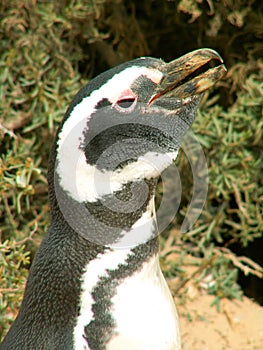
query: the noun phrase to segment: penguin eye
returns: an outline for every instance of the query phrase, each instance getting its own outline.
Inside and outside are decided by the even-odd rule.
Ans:
[[[135,100],[135,98],[124,98],[126,99],[119,100],[117,103],[119,107],[123,108],[127,108],[131,107]]]
[[[131,97],[127,97],[119,99],[116,103],[116,107],[120,110],[131,110],[135,107],[136,98],[132,96]]]

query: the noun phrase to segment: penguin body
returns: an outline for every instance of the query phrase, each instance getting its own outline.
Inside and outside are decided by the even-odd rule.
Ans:
[[[182,139],[194,120],[201,93],[214,84],[226,72],[219,55],[211,49],[198,50],[169,63],[154,58],[142,58],[130,61],[101,74],[81,89],[70,105],[60,126],[51,152],[48,176],[51,211],[51,225],[33,261],[19,314],[0,347],[1,350],[123,350],[180,350],[179,322],[173,300],[160,269],[158,254],[158,231],[156,223],[154,204],[154,193],[158,177],[175,159]],[[217,61],[217,66],[213,68],[206,67],[211,60]]]

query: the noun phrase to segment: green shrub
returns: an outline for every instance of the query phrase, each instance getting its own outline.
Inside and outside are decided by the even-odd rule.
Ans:
[[[263,41],[262,4],[258,1],[245,2],[241,0],[211,1],[182,0],[178,1],[122,1],[84,0],[51,2],[42,0],[5,1],[1,1],[0,59],[0,134],[1,140],[0,187],[1,191],[0,210],[1,234],[0,249],[1,291],[0,304],[0,333],[4,334],[17,313],[30,264],[49,222],[46,175],[48,154],[55,130],[72,98],[82,85],[92,77],[118,63],[143,55],[161,57],[167,61],[199,47],[210,47],[220,51],[228,68],[227,78],[216,86],[212,92],[205,94],[193,129],[206,154],[209,168],[209,191],[204,211],[190,231],[182,235],[178,234],[179,224],[186,212],[191,195],[190,191],[185,191],[177,221],[173,222],[161,238],[162,260],[166,276],[170,278],[177,273],[180,282],[174,291],[180,292],[192,276],[196,283],[212,273],[214,284],[207,292],[215,294],[215,304],[223,297],[240,297],[240,289],[237,284],[237,271],[241,270],[262,277],[262,268],[251,261],[237,256],[229,249],[233,243],[246,247],[254,240],[263,236],[263,185],[262,181],[263,161],[262,113],[263,99]],[[189,255],[195,258],[195,273],[189,275],[184,271],[185,257]],[[182,153],[177,167],[182,170],[187,169],[187,158]],[[174,250],[177,254],[175,260],[168,264],[166,259]],[[192,180],[190,175],[183,180],[188,189]]]

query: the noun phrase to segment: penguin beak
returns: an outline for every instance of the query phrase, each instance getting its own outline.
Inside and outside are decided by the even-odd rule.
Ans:
[[[199,49],[185,55],[168,63],[166,63],[159,68],[163,75],[163,77],[157,86],[148,104],[150,104],[162,96],[180,99],[185,99],[202,93],[211,87],[226,74],[226,69],[223,63],[223,61],[219,54],[213,50],[209,49]]]

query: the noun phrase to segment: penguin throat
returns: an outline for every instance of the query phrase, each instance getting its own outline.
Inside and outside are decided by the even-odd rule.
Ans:
[[[62,151],[58,155],[54,175],[54,183],[56,206],[62,215],[62,219],[78,234],[88,240],[103,246],[132,247],[137,246],[158,235],[154,209],[154,194],[157,180],[161,172],[172,163],[172,160],[176,157],[176,153],[165,154],[150,152],[143,157],[129,163],[122,168],[114,171],[104,171],[96,169],[95,165],[88,165],[84,154],[80,153],[80,158],[76,161],[68,154],[68,158]],[[73,173],[69,169],[76,169]]]
[[[135,160],[129,160],[122,166],[114,170],[107,170],[99,168],[95,165],[89,164],[85,154],[80,150],[71,153],[68,149],[62,148],[58,154],[55,167],[55,171],[59,177],[59,185],[74,199],[79,202],[95,202],[104,198],[105,196],[123,192],[127,193],[125,186],[130,183],[137,183],[141,181],[145,181],[158,178],[163,170],[169,166],[177,156],[177,151],[171,152],[166,154],[155,152],[149,152],[144,155],[139,157]]]
[[[59,185],[59,179],[55,176],[56,190],[56,199],[58,203],[57,208],[63,221],[73,229],[73,231],[87,240],[100,245],[109,247],[120,248],[134,247],[144,243],[158,235],[155,215],[154,202],[154,197],[156,182],[154,179],[128,183],[120,190],[104,196],[96,201],[91,202],[87,201],[81,203],[75,200],[65,191]]]

